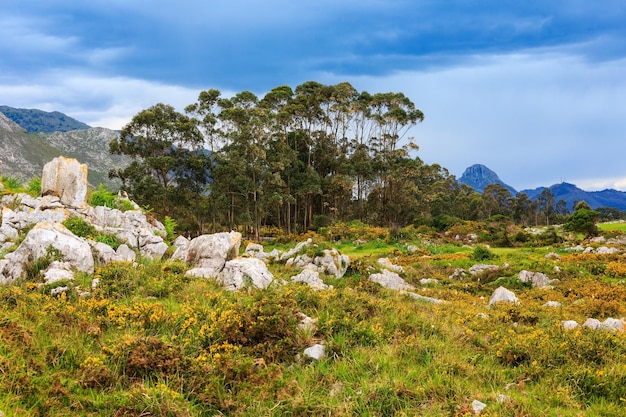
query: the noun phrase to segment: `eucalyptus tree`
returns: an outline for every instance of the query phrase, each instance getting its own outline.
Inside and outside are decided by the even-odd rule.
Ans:
[[[141,111],[123,128],[119,137],[110,142],[110,153],[127,155],[133,158],[132,162],[125,168],[110,170],[109,177],[121,179],[124,188],[139,204],[151,206],[158,213],[170,215],[174,199],[178,205],[200,197],[208,178],[209,161],[203,150],[203,138],[197,126],[196,120],[179,113],[171,106],[159,103],[149,108]]]

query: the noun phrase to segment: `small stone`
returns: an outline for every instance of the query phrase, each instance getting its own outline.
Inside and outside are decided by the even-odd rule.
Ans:
[[[321,344],[317,344],[305,349],[303,353],[306,357],[316,360],[318,360],[322,359],[325,355],[325,346]]]
[[[473,400],[471,404],[473,412],[477,415],[481,414],[482,412],[487,406],[486,404],[481,402],[477,400]]]

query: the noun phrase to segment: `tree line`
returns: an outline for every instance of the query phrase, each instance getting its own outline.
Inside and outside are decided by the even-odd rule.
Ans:
[[[195,234],[227,229],[239,229],[258,239],[262,227],[274,227],[288,233],[297,233],[339,221],[359,220],[372,225],[402,227],[411,224],[424,224],[442,227],[455,219],[483,220],[496,215],[508,216],[517,223],[526,225],[549,224],[568,213],[564,203],[556,202],[549,189],[533,202],[524,193],[513,196],[503,187],[496,184],[486,187],[482,195],[462,184],[444,168],[437,164],[428,165],[415,155],[418,147],[407,133],[414,126],[424,120],[424,114],[402,93],[371,93],[357,90],[347,82],[329,86],[309,80],[293,89],[285,85],[276,87],[261,98],[247,90],[226,98],[216,89],[201,91],[196,102],[186,107],[184,114],[176,111],[172,106],[160,103],[139,112],[122,130],[119,138],[110,143],[111,153],[130,155],[134,160],[126,167],[111,170],[109,176],[122,180],[122,187],[139,205],[148,206],[158,214],[175,218],[182,233]]]

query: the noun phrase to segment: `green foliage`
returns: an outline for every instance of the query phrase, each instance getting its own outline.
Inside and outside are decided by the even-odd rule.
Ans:
[[[77,216],[73,216],[66,219],[62,224],[75,235],[79,237],[91,239],[108,245],[115,250],[123,243],[121,240],[114,235],[97,231],[96,228],[81,217]]]
[[[66,228],[76,236],[85,238],[90,237],[96,236],[97,232],[96,228],[81,217],[77,216],[73,216],[66,219],[63,224]]]
[[[170,217],[169,216],[165,216],[164,221],[164,225],[166,233],[166,237],[168,241],[173,241],[176,237],[176,232],[177,222]]]
[[[599,214],[598,212],[590,209],[588,205],[583,205],[579,203],[573,213],[567,217],[564,227],[565,230],[572,231],[578,233],[583,233],[587,236],[592,236],[598,233],[598,229],[596,224],[598,220]]]
[[[33,177],[29,182],[26,187],[26,192],[33,197],[37,197],[41,195],[42,186],[41,179],[40,177]]]
[[[487,248],[487,247],[481,245],[477,245],[474,249],[471,255],[471,258],[475,261],[481,261],[493,259],[496,255]]]
[[[117,195],[110,191],[102,184],[100,184],[97,189],[90,194],[88,198],[88,204],[94,207],[99,206],[104,206],[113,209],[118,209],[122,211],[126,211],[135,209],[131,202],[125,199],[120,199]]]

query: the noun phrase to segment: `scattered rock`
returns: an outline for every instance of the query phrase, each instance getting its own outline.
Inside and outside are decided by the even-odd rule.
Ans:
[[[321,344],[317,344],[305,349],[303,353],[305,357],[307,357],[316,360],[320,360],[325,357],[325,346]]]
[[[253,258],[238,258],[226,262],[221,272],[217,275],[217,279],[222,283],[227,290],[238,290],[250,283],[258,288],[265,288],[273,281],[273,276],[269,271],[265,263],[261,260]]]
[[[501,286],[496,289],[490,298],[488,305],[489,306],[499,302],[512,303],[518,303],[519,301],[513,292]]]
[[[470,274],[472,275],[476,275],[481,273],[485,271],[498,270],[500,269],[500,267],[496,265],[482,264],[476,264],[472,266],[471,266],[469,270]]]
[[[403,273],[405,272],[403,267],[392,263],[389,258],[379,258],[377,262],[378,262],[378,264],[387,269],[394,272],[399,273]]]
[[[559,308],[562,306],[561,303],[560,303],[556,301],[549,301],[544,304],[543,303],[543,307],[557,308]]]
[[[487,406],[487,405],[477,400],[473,400],[471,404],[472,409],[474,413],[474,414],[478,415],[482,413],[482,412]]]
[[[521,281],[526,283],[530,282],[533,287],[537,287],[539,288],[544,287],[548,285],[552,282],[546,275],[540,272],[532,272],[524,270],[519,272],[518,277]]]
[[[383,269],[382,273],[374,274],[370,275],[369,278],[370,281],[375,282],[386,288],[393,290],[399,290],[409,291],[414,289],[414,287],[403,280],[397,273],[390,271],[386,269]]]
[[[554,252],[551,252],[545,255],[546,260],[547,259],[552,260],[560,260],[560,256],[558,253]]]
[[[322,290],[330,287],[327,285],[320,279],[318,271],[309,269],[305,269],[299,274],[291,277],[291,281],[304,283],[315,289],[320,289]]]
[[[597,319],[592,318],[588,318],[583,324],[582,326],[595,330],[601,330],[605,329],[614,331],[618,330],[623,331],[624,329],[624,319],[620,319],[608,318],[603,322],[601,322]]]
[[[408,295],[413,298],[416,299],[430,303],[435,304],[441,304],[447,302],[444,300],[438,299],[421,295],[413,292],[407,292]]]
[[[564,329],[569,330],[577,328],[579,325],[576,321],[572,320],[566,320],[561,322],[563,326]]]
[[[421,285],[434,285],[439,284],[439,281],[437,279],[431,278],[424,278],[419,281]]]

